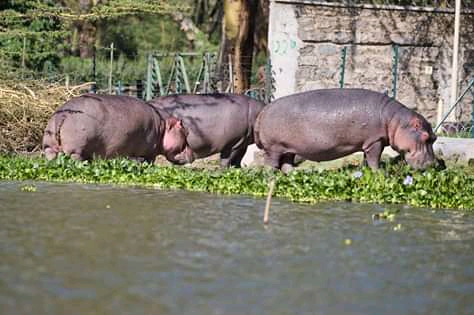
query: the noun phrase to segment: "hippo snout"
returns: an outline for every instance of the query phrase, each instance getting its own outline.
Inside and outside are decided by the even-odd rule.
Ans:
[[[409,156],[405,155],[405,159],[408,164],[413,168],[419,170],[424,170],[428,168],[433,167],[437,169],[444,169],[446,168],[444,160],[436,158],[437,157],[426,157],[421,159],[411,158]]]

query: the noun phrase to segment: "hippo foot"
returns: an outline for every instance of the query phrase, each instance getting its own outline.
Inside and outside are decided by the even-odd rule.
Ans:
[[[290,171],[291,172],[294,168],[291,164],[285,163],[281,166],[281,171],[285,174],[287,175]]]
[[[44,151],[45,156],[48,161],[52,160],[56,158],[58,153],[54,150],[50,148],[46,148]]]
[[[442,170],[446,169],[446,164],[444,160],[440,158],[436,158],[436,163],[437,161],[435,168],[437,170]]]
[[[81,154],[77,153],[74,153],[70,154],[71,159],[79,161],[84,161],[85,159]]]

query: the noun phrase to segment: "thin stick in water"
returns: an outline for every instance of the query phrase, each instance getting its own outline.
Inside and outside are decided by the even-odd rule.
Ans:
[[[269,220],[269,212],[271,200],[275,183],[275,178],[273,178],[269,184],[269,191],[267,197],[265,209],[264,214],[263,224],[268,224]]]

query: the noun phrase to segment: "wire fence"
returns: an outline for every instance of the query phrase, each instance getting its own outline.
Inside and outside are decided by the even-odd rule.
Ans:
[[[323,2],[336,3],[348,5],[359,5],[363,4],[378,5],[389,5],[408,6],[421,7],[444,8],[454,8],[456,0],[341,0],[311,0],[314,2]],[[467,8],[474,8],[474,0],[461,0],[462,7]]]
[[[87,58],[82,58],[75,56],[63,56],[62,51],[43,53],[51,58],[45,61],[41,70],[34,69],[30,58],[37,58],[41,52],[34,52],[26,45],[13,58],[0,49],[0,69],[6,78],[15,80],[36,79],[44,81],[60,83],[67,86],[90,83],[90,92],[105,94],[126,94],[149,100],[154,97],[171,94],[192,93],[212,93],[216,92],[231,93],[235,92],[233,83],[237,73],[236,64],[231,54],[222,59],[220,67],[217,52],[145,52],[129,55],[118,51],[112,42],[109,46],[94,46],[92,56]],[[250,87],[243,93],[266,102],[270,101],[272,97],[272,83],[271,71],[266,70],[270,65],[269,61],[252,71],[253,65],[253,56],[244,56],[238,64],[243,70],[243,75],[250,77]],[[56,64],[51,60],[59,60]]]

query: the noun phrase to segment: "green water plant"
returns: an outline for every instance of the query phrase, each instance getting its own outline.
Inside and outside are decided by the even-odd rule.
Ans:
[[[463,168],[451,167],[440,171],[431,169],[422,172],[414,171],[404,164],[386,163],[381,171],[373,171],[369,168],[352,165],[348,165],[334,170],[298,169],[287,175],[265,168],[260,167],[241,169],[214,170],[185,167],[154,165],[145,163],[141,164],[126,159],[100,160],[89,162],[74,161],[64,155],[50,162],[40,157],[29,157],[14,155],[0,155],[0,180],[28,180],[130,185],[149,187],[160,189],[180,189],[225,194],[244,194],[260,197],[267,196],[268,184],[272,179],[276,180],[273,196],[299,202],[313,203],[325,200],[335,200],[393,204],[407,204],[419,207],[441,208],[474,209],[474,176]]]
[[[37,190],[35,186],[34,185],[26,184],[25,185],[21,185],[20,190],[24,192],[36,192]]]

